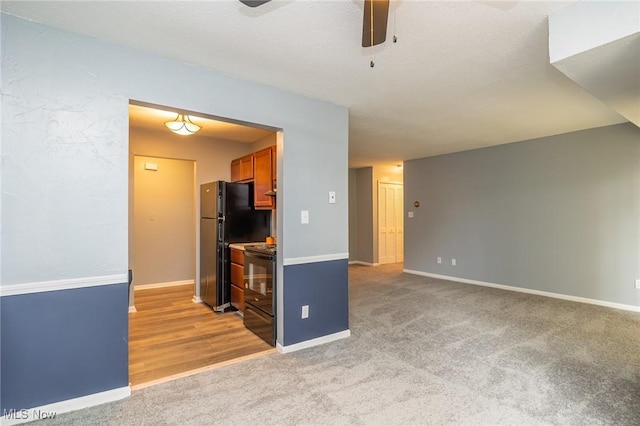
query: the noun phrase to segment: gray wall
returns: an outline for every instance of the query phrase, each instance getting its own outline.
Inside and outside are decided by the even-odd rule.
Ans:
[[[1,283],[3,292],[16,287],[26,295],[41,283],[73,280],[74,286],[100,279],[125,277],[128,267],[128,103],[132,100],[282,129],[283,139],[278,138],[278,259],[280,263],[329,258],[334,260],[348,252],[347,162],[348,158],[348,109],[231,77],[173,60],[103,42],[4,14],[1,21],[2,61],[2,142]],[[20,299],[3,295],[2,332],[21,338],[10,343],[16,351],[7,364],[3,354],[2,377],[11,369],[30,373],[21,379],[47,389],[37,400],[14,400],[15,408],[63,400],[70,396],[41,365],[70,377],[81,392],[127,385],[122,379],[115,383],[107,378],[127,370],[126,356],[105,367],[89,384],[66,362],[86,363],[95,353],[84,345],[65,347],[66,355],[50,360],[46,351],[32,352],[30,343],[33,339],[22,318],[11,315]],[[113,322],[104,341],[127,341],[127,293],[122,290],[105,309],[114,318],[99,318],[104,323]],[[47,332],[59,340],[68,341],[75,331],[64,319],[63,306],[53,306]],[[331,274],[336,294],[337,306],[348,309],[341,301],[348,285],[346,270]],[[305,294],[297,294],[290,304],[279,304],[278,330],[287,329],[281,320],[291,312],[300,313],[298,299],[303,300]],[[95,293],[96,301],[100,296],[99,286],[68,291],[70,300],[83,300]],[[324,334],[322,329],[305,330],[306,322],[296,329],[291,341]],[[105,327],[93,322],[94,317],[82,310],[74,320],[98,331]],[[300,225],[301,209],[310,210],[311,224]],[[337,192],[338,204],[328,204],[327,191]],[[3,392],[13,392],[21,383],[3,384]],[[284,273],[279,273],[277,293],[281,295]],[[24,367],[36,355],[39,368]],[[330,306],[330,293],[319,308]],[[295,274],[288,285],[305,278]],[[42,298],[54,298],[53,292],[42,292]]]
[[[285,259],[348,252],[347,187],[348,112],[346,108],[281,91],[270,87],[235,79],[175,61],[105,43],[3,14],[2,28],[3,90],[2,150],[4,158],[2,173],[3,196],[2,205],[2,285],[122,273],[127,271],[127,202],[128,104],[130,99],[284,129],[283,173],[279,173],[279,210],[284,216],[280,246]],[[299,219],[302,208],[310,211],[311,224],[302,226]],[[342,202],[329,206],[326,194],[332,189]]]
[[[545,291],[635,306],[640,305],[640,291],[634,288],[634,280],[640,277],[640,129],[629,123],[482,149],[405,162],[405,211],[415,211],[415,218],[405,220],[405,269]],[[415,200],[421,201],[421,208],[412,207]],[[435,262],[438,256],[444,258],[441,266]],[[451,258],[456,258],[458,266],[451,266]]]

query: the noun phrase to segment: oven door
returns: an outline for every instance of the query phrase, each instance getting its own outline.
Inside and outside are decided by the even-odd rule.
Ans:
[[[245,305],[250,304],[263,311],[267,314],[273,316],[274,312],[273,303],[274,300],[273,295],[274,265],[273,256],[265,254],[253,252],[249,250],[245,250],[244,263],[244,293]]]
[[[244,324],[246,328],[250,330],[259,337],[272,346],[275,346],[275,333],[274,320],[272,316],[266,314],[259,309],[257,309],[250,304],[245,304],[244,317]]]

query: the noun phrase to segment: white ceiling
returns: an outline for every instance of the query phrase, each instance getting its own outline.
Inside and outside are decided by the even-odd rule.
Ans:
[[[494,145],[624,122],[624,118],[585,91],[549,64],[547,15],[572,2],[562,1],[423,1],[391,0],[387,43],[371,48],[361,48],[363,0],[322,1],[298,0],[276,0],[254,9],[245,6],[236,0],[211,1],[59,2],[2,2],[3,11],[107,41],[148,51],[296,93],[346,106],[350,112],[349,154],[351,167],[391,162]],[[395,44],[390,40],[394,32],[399,38]],[[373,57],[375,68],[368,65]]]

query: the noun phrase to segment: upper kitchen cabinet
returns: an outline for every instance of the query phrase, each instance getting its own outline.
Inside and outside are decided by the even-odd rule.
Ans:
[[[231,182],[248,182],[254,180],[254,154],[250,154],[243,157],[236,159],[231,162]]]
[[[253,153],[254,161],[254,207],[257,209],[271,209],[275,208],[275,196],[266,194],[273,191],[273,185],[275,177],[274,159],[276,154],[275,150],[276,146],[272,146]]]

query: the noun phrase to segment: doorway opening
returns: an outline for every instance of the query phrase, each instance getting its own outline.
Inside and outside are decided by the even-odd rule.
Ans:
[[[231,181],[231,161],[278,142],[278,134],[275,129],[249,126],[244,123],[218,120],[208,115],[132,101],[129,110],[129,261],[133,276],[130,292],[129,339],[129,378],[133,389],[191,374],[220,365],[274,352],[273,348],[243,326],[241,312],[216,313],[200,300],[199,282],[200,262],[200,209],[199,190],[201,184],[214,181]],[[172,133],[163,123],[175,120],[177,114],[189,115],[189,120],[201,127],[199,132],[185,136]],[[271,224],[272,235],[277,235],[276,214],[274,209]]]
[[[349,169],[349,263],[367,266],[377,266],[388,263],[402,263],[404,259],[404,243],[403,164],[391,163],[353,169]]]

